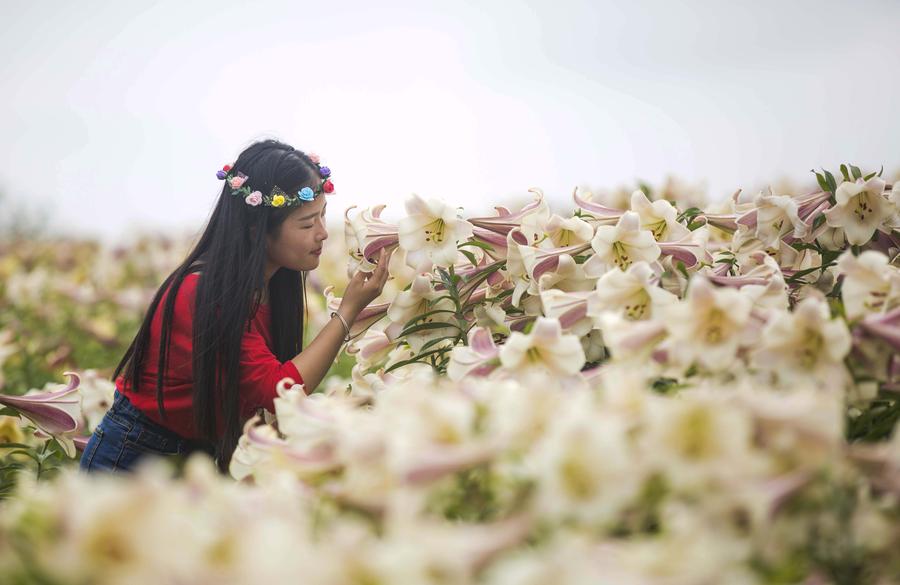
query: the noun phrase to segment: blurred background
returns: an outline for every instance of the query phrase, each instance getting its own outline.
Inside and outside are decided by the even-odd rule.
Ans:
[[[809,169],[849,161],[863,167],[895,169],[900,163],[900,122],[894,112],[900,86],[894,65],[900,52],[900,4],[892,0],[718,2],[711,0],[610,2],[604,0],[437,2],[310,2],[305,0],[112,2],[99,0],[4,2],[0,105],[0,192],[5,215],[26,226],[24,212],[57,234],[81,234],[115,240],[140,230],[199,231],[221,186],[213,173],[255,139],[273,136],[320,155],[334,171],[337,190],[329,214],[338,221],[345,206],[387,203],[387,215],[402,213],[402,201],[412,192],[456,202],[470,214],[488,211],[493,204],[525,198],[530,187],[542,188],[555,211],[568,212],[576,184],[599,190],[640,181],[658,185],[671,175],[719,200],[738,188],[757,189],[781,178],[811,185]]]

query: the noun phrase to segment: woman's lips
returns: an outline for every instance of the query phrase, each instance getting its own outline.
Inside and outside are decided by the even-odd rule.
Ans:
[[[318,248],[320,249],[313,250],[311,253],[315,255],[321,255],[322,251],[322,248]]]

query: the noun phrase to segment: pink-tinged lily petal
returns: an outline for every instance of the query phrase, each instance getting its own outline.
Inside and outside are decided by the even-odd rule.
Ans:
[[[485,243],[491,246],[494,250],[485,250],[486,253],[493,256],[492,252],[501,257],[505,257],[505,252],[507,245],[506,235],[478,227],[473,227],[473,238],[477,241]]]
[[[0,404],[14,408],[23,416],[29,419],[37,426],[49,434],[54,436],[72,432],[78,429],[82,417],[80,396],[77,390],[80,383],[80,377],[75,372],[65,372],[64,375],[69,376],[69,381],[66,387],[59,391],[21,396],[0,395]]]
[[[482,327],[475,327],[470,330],[468,337],[468,343],[471,348],[483,357],[489,358],[498,356],[499,350],[494,342],[492,333],[488,328]]]
[[[695,217],[693,221],[700,221],[706,224],[710,225],[727,232],[732,233],[736,231],[738,226],[735,214],[708,214],[704,213]]]
[[[884,341],[899,351],[900,351],[900,306],[884,314],[875,314],[867,316],[859,323],[858,327],[870,335]]]
[[[510,212],[507,208],[500,206],[496,206],[497,216],[489,217],[470,218],[468,222],[474,226],[505,236],[511,230],[520,227],[522,219],[531,213],[535,212],[543,205],[543,196],[538,189],[529,189],[535,196],[534,200],[515,213]]]
[[[753,209],[743,214],[736,219],[736,224],[744,226],[751,229],[756,227],[758,214],[757,213],[757,209]]]
[[[86,437],[82,437],[72,437],[73,442],[77,450],[83,452],[85,449],[91,437],[90,436]]]
[[[557,270],[562,255],[577,255],[586,251],[591,247],[589,243],[547,250],[539,250],[536,255],[537,260],[532,269],[531,277],[537,282],[543,274]]]
[[[699,261],[704,251],[702,246],[695,244],[663,243],[659,243],[660,251],[661,255],[668,255],[679,261],[683,262],[687,268],[695,266]]]
[[[412,485],[419,485],[432,482],[449,474],[483,464],[491,460],[498,454],[499,450],[496,446],[488,445],[462,445],[448,448],[437,448],[426,455],[419,461],[409,466],[403,474],[403,482]]]
[[[580,196],[577,186],[573,191],[573,198],[575,203],[578,207],[587,211],[599,219],[604,219],[613,221],[617,221],[625,211],[608,207],[588,200]]]

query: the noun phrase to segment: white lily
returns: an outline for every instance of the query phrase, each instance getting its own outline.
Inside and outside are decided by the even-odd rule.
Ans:
[[[630,211],[624,213],[618,221],[615,226],[599,226],[590,244],[596,254],[590,258],[585,265],[585,271],[590,276],[600,276],[604,272],[614,266],[624,270],[634,262],[639,261],[652,262],[659,258],[661,251],[652,234],[649,230],[641,229],[640,217],[636,212]]]
[[[851,347],[851,335],[842,318],[832,319],[828,305],[819,295],[805,297],[791,312],[781,311],[773,313],[762,332],[758,348],[753,355],[753,362],[756,367],[771,371],[782,382],[794,386],[806,380],[829,385],[840,389],[847,375],[843,362]]]
[[[573,333],[581,337],[588,334],[594,326],[593,320],[588,316],[588,300],[589,292],[567,292],[556,289],[549,289],[541,292],[540,297],[544,316],[550,318],[558,320],[563,330]]]
[[[577,217],[562,218],[560,215],[553,214],[546,223],[544,228],[547,235],[555,247],[565,247],[589,242],[593,235],[593,228],[585,221]]]
[[[499,350],[494,343],[491,330],[483,327],[473,327],[468,333],[468,345],[454,347],[450,355],[450,360],[447,370],[447,374],[450,380],[457,381],[468,375],[484,375],[496,368],[499,364]]]
[[[753,303],[751,298],[732,288],[717,288],[701,275],[697,275],[691,281],[686,299],[678,303],[662,307],[661,311],[669,337],[664,344],[672,360],[685,366],[697,363],[710,370],[721,371],[731,366],[745,335],[745,327],[748,323]]]
[[[859,179],[854,182],[845,181],[838,186],[835,192],[836,205],[824,212],[828,226],[843,228],[848,242],[854,245],[862,245],[868,242],[882,223],[894,214],[894,207],[884,196],[886,182],[879,177],[875,176],[866,181]]]
[[[559,375],[576,374],[585,363],[584,351],[577,336],[563,333],[559,320],[542,317],[538,317],[530,333],[526,334],[516,331],[512,333],[500,351],[500,360],[505,369],[518,372],[531,370],[546,371]]]
[[[405,207],[408,215],[400,220],[398,226],[400,247],[407,251],[407,260],[410,265],[420,270],[428,262],[444,267],[451,266],[457,259],[458,253],[457,246],[458,242],[472,235],[472,225],[460,217],[459,210],[435,198],[424,199],[415,194],[405,202]]]
[[[446,310],[453,311],[455,307],[452,301],[447,298],[437,298],[443,296],[434,290],[431,274],[425,273],[417,276],[409,289],[398,294],[387,310],[387,317],[391,324],[384,330],[391,339],[395,339],[413,318],[435,310]],[[446,315],[451,313],[434,313],[417,321],[415,325],[430,323],[447,323],[446,327],[425,329],[409,334],[405,338],[414,351],[418,352],[425,343],[442,336],[451,335],[455,329],[448,323]]]
[[[656,241],[674,241],[681,240],[690,235],[690,230],[677,221],[678,211],[671,203],[665,200],[650,201],[642,190],[635,190],[631,196],[631,210],[639,214],[641,228],[650,231]]]
[[[628,319],[634,320],[647,319],[653,316],[655,309],[663,305],[677,302],[677,296],[659,287],[659,279],[648,263],[640,261],[634,263],[624,271],[616,267],[607,272],[597,281],[595,290],[588,296],[587,309],[588,315],[596,319],[604,312],[611,311],[620,313]]]
[[[791,233],[796,238],[801,238],[806,235],[808,226],[798,217],[798,205],[795,199],[786,195],[774,195],[770,188],[768,194],[759,193],[753,200],[754,208],[740,217],[736,223],[752,229],[757,239],[759,239],[765,247],[775,247],[783,237]]]
[[[841,295],[848,320],[853,321],[870,314],[887,312],[900,304],[900,269],[890,264],[886,255],[874,250],[867,250],[856,256],[849,250],[839,257],[836,271],[844,276]]]
[[[345,240],[351,260],[348,270],[348,278],[358,269],[368,273],[375,269],[375,264],[369,259],[376,258],[380,249],[396,246],[399,238],[396,226],[380,219],[380,215],[386,206],[380,205],[371,208],[366,208],[351,218],[350,211],[356,207],[351,205],[345,212]]]

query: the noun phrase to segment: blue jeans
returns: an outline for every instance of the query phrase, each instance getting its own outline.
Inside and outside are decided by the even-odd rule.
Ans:
[[[147,457],[183,458],[195,451],[202,450],[212,455],[212,448],[208,443],[186,439],[152,420],[131,404],[127,397],[116,389],[113,404],[93,433],[80,459],[80,469],[87,472],[102,471],[119,472],[132,470],[139,461]]]

